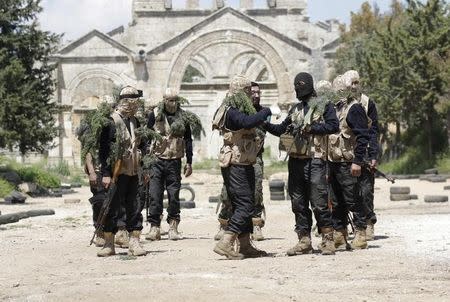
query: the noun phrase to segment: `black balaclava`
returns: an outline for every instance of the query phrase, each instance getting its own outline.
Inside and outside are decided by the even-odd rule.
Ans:
[[[307,100],[310,96],[314,94],[314,83],[313,78],[310,73],[302,72],[296,75],[294,82],[294,86],[296,94],[297,99],[302,100]]]

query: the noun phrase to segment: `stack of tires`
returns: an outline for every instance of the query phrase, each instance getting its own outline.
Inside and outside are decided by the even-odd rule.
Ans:
[[[406,187],[394,186],[390,188],[390,200],[393,201],[400,201],[407,200],[418,199],[418,196],[416,195],[411,195],[410,192],[410,187]]]
[[[285,183],[283,180],[277,179],[276,179],[269,181],[270,197],[271,200],[285,200]]]

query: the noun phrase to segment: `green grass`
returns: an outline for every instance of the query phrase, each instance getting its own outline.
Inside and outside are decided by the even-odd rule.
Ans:
[[[380,164],[379,169],[385,173],[402,174],[419,174],[424,173],[424,170],[431,168],[438,168],[439,173],[450,173],[450,151],[437,156],[436,160],[426,160],[421,152],[417,149],[409,149],[400,157],[398,159],[383,163]]]
[[[198,162],[194,162],[192,167],[193,167],[194,172],[196,170],[218,170],[220,169],[218,160],[216,159],[205,159],[203,160]]]
[[[14,190],[14,186],[5,180],[1,178],[0,179],[0,198],[3,198],[8,195]]]
[[[450,151],[449,151],[445,153],[437,160],[436,167],[438,169],[439,173],[446,173],[444,174],[450,173]]]

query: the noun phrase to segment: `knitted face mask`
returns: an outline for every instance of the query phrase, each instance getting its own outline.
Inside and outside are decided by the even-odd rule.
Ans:
[[[176,100],[172,98],[170,99],[165,99],[164,102],[164,106],[166,111],[171,114],[175,113],[177,109],[178,105]]]
[[[134,116],[135,115],[137,111],[139,106],[138,99],[137,99],[125,98],[127,99],[122,99],[117,107],[117,111],[122,115],[128,117]]]

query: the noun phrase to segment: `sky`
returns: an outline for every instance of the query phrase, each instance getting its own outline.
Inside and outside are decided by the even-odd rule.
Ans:
[[[64,33],[64,40],[68,41],[76,39],[87,33],[93,29],[97,29],[103,32],[107,32],[121,25],[127,26],[131,19],[131,8],[132,0],[42,0],[41,4],[45,10],[40,14],[39,19],[42,28],[56,33]],[[323,21],[329,19],[337,19],[344,23],[348,23],[350,19],[350,11],[357,11],[365,0],[308,0],[308,14],[312,22]],[[389,9],[390,0],[369,0],[371,4],[376,2],[382,11]],[[173,4],[174,8],[183,7],[185,0],[173,0]],[[230,6],[238,7],[239,0],[229,0],[225,2]],[[213,0],[200,0],[201,7],[208,8],[209,3]],[[260,7],[266,3],[266,0],[254,0],[255,6]]]

